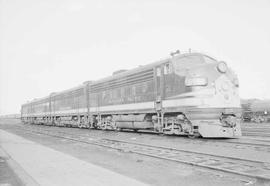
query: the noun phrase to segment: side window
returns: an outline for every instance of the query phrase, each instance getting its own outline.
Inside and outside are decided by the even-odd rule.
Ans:
[[[165,75],[168,74],[172,73],[172,68],[170,63],[168,63],[164,65],[164,73]]]
[[[147,82],[146,82],[142,84],[142,92],[145,93],[147,92]]]
[[[123,99],[125,96],[125,88],[123,86],[121,89],[121,98]]]
[[[103,100],[106,99],[106,92],[104,90],[102,93],[102,98]]]
[[[132,95],[136,95],[136,87],[134,86],[132,86]]]
[[[161,69],[162,68],[158,67],[156,69],[156,76],[161,76]]]

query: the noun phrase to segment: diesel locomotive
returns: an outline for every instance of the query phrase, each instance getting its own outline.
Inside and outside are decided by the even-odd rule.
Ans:
[[[241,136],[240,121],[241,123],[241,106],[238,91],[239,84],[236,74],[229,68],[225,62],[217,60],[207,55],[200,53],[189,53],[174,55],[166,59],[130,70],[119,70],[109,77],[95,81],[88,81],[74,88],[60,92],[52,93],[46,97],[28,102],[22,105],[21,112],[21,117],[22,121],[35,124],[53,125],[57,126],[93,128],[108,130],[148,130],[155,131],[159,133],[179,135],[186,135],[192,137],[200,136],[210,138],[227,138]]]

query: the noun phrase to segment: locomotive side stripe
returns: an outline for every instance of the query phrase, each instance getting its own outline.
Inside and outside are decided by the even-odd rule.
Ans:
[[[131,110],[135,109],[133,110],[140,109],[154,109],[154,102],[145,102],[141,103],[128,104],[114,105],[109,106],[95,107],[90,107],[90,112],[102,112],[107,111],[124,110]]]
[[[59,114],[74,113],[78,113],[87,112],[87,109],[85,108],[82,108],[78,109],[73,109],[69,110],[57,111],[51,113],[53,114]]]
[[[39,116],[48,115],[51,113],[49,112],[43,112],[39,113],[28,113],[22,114],[22,117],[26,117],[35,116]]]
[[[90,107],[90,112],[99,112],[112,111],[130,110],[149,109],[155,109],[154,102],[142,102],[144,103],[140,103],[126,104],[114,105],[98,107]],[[59,111],[52,112],[51,115],[66,114],[70,113],[71,114],[83,113],[87,112],[87,110],[86,108],[83,108],[79,109],[74,109]],[[42,112],[44,113],[33,113],[28,115],[28,116],[38,116],[50,115],[49,111],[48,113]],[[23,116],[26,117],[27,117],[27,115],[25,115]]]
[[[82,113],[87,111],[87,109],[85,108],[81,108],[79,109],[74,109],[59,111],[52,112],[51,115],[54,116],[52,115],[62,114],[73,113],[71,114],[78,113]],[[42,112],[40,113],[34,113],[28,114],[24,114],[23,117],[34,116],[49,116],[50,114],[50,112]]]
[[[155,103],[153,102],[143,102],[143,103],[123,104],[118,105],[114,105],[98,107],[90,107],[90,112],[103,112],[112,111],[131,110],[150,109],[155,109]],[[195,98],[187,98],[183,99],[176,99],[168,100],[164,100],[162,103],[163,108],[175,107],[192,106],[197,106],[201,104],[201,99]],[[52,115],[64,114],[68,114],[68,113],[72,114],[83,113],[87,112],[87,110],[86,108],[82,108],[80,109],[75,109],[67,110],[52,112]],[[39,113],[31,114],[28,116],[37,116],[48,115],[51,113],[47,112],[49,113]]]
[[[184,99],[178,99],[168,100],[164,100],[162,103],[163,108],[174,107],[175,107],[182,106],[180,107],[187,106],[198,106],[202,104],[202,100],[199,98],[186,98]]]
[[[193,106],[191,107],[204,108],[220,108],[233,107],[238,108],[240,104],[238,99],[234,98],[236,97],[232,95],[230,95],[231,99],[229,100],[225,100],[222,95],[216,94],[218,95],[214,95],[210,98],[200,98],[196,97],[190,98],[179,98],[168,100],[163,100],[162,103],[162,107],[166,109],[167,108],[188,107]],[[95,113],[100,112],[117,111],[132,110],[155,109],[155,104],[153,101],[151,102],[136,103],[130,104],[123,104],[106,106],[98,107],[90,107],[90,112]],[[78,109],[75,109],[67,110],[52,112],[52,116],[60,114],[80,114],[85,113],[87,112],[87,108],[82,108]],[[44,113],[23,114],[23,117],[38,116],[48,116],[51,114],[48,112],[42,112]]]

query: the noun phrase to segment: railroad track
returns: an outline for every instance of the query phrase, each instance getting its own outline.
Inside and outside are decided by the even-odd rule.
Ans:
[[[269,139],[270,135],[270,123],[245,123],[241,125],[242,133],[245,136],[251,136],[268,137]]]
[[[232,144],[236,146],[234,147],[238,149],[241,148],[247,148],[251,149],[251,148],[262,151],[269,152],[270,152],[270,144],[266,143],[261,143],[262,140],[257,140],[259,139],[253,140],[253,143],[240,141],[237,139],[214,139],[196,138],[195,140],[193,139],[186,138],[182,136],[181,137],[177,136],[175,137],[180,138],[182,139],[180,140],[185,140],[185,143],[197,143],[198,141],[200,142],[211,143],[211,145],[219,146],[223,146],[225,144],[231,145],[229,146],[232,147],[231,143]],[[48,128],[49,127],[54,127],[57,129],[63,130],[62,129],[62,127],[53,126],[37,125],[29,125],[34,127],[37,126]],[[150,135],[154,134],[152,135],[158,136],[157,133],[143,131],[142,133],[145,134]],[[126,132],[127,134],[131,133],[134,134],[134,131],[123,131],[121,132]],[[84,130],[86,129],[72,128],[74,130]],[[260,141],[260,143],[254,143],[254,141]],[[66,128],[64,129],[68,129],[70,128]],[[173,137],[175,136],[171,136],[169,137]],[[140,132],[136,132],[139,133],[140,135]],[[111,131],[114,132],[116,131]],[[84,134],[79,134],[82,135]],[[162,137],[163,139],[163,136]]]
[[[227,147],[237,149],[237,150],[242,149],[254,150],[254,151],[270,153],[270,143],[268,142],[257,139],[253,139],[252,142],[243,141],[239,141],[242,139],[201,139],[203,138],[192,139],[181,137],[181,143],[190,144],[195,144],[195,146],[198,142],[202,142],[206,145],[227,148]],[[56,131],[62,131],[63,129],[62,127],[51,126],[39,125],[27,125],[25,126],[37,128],[38,127],[46,128],[47,129],[53,127],[55,132]],[[72,133],[74,131],[79,132],[77,131],[82,131],[83,132],[79,134],[77,135],[83,136],[87,136],[92,135],[88,133],[84,133],[85,129],[73,128],[72,129]],[[129,131],[126,131],[127,137],[127,138],[131,137],[129,135]],[[155,137],[159,137],[163,138],[163,136],[159,136],[155,133]],[[142,133],[149,135],[154,134],[152,133]],[[71,128],[63,128],[67,130],[71,129]],[[96,130],[101,132],[103,130]],[[175,136],[169,136],[172,137],[171,140]],[[113,130],[112,133],[116,133]],[[132,134],[136,134],[133,131]],[[176,136],[177,139],[180,136]],[[105,132],[109,132],[111,131],[107,131]]]
[[[243,130],[242,133],[243,136],[252,136],[256,137],[254,136],[261,137],[265,137],[269,138],[270,136],[270,130],[267,134],[265,131],[259,131],[247,130]]]
[[[270,143],[267,144],[266,142],[262,143],[247,142],[243,142],[232,139],[233,140],[228,139],[227,140],[219,141],[211,141],[209,140],[205,141],[205,142],[210,144],[214,146],[224,147],[224,148],[228,147],[238,149],[247,149],[262,152],[270,153]],[[255,139],[254,141],[256,141]]]
[[[236,139],[215,139],[217,140],[211,139],[204,139],[202,138],[192,139],[181,137],[181,141],[183,141],[186,143],[196,144],[199,142],[203,142],[204,144],[208,144],[212,146],[220,147],[224,148],[228,147],[238,149],[247,149],[256,151],[269,153],[270,151],[270,145],[269,143],[265,143],[259,142],[261,143],[256,143],[255,144],[254,139],[252,143],[250,142],[246,142],[240,141]],[[88,136],[88,138],[90,134],[85,134],[85,133],[80,135]],[[164,136],[159,136],[162,138],[164,138]],[[169,136],[173,138],[175,136]],[[176,136],[176,138],[179,138],[179,136]],[[146,133],[149,134],[154,134],[152,133]],[[134,132],[131,133],[134,134]],[[157,136],[156,133],[155,136]],[[79,128],[78,130],[80,130]],[[112,132],[114,132],[113,130]],[[128,132],[127,134],[129,134]],[[128,135],[127,137],[129,137]],[[60,129],[61,131],[61,128]]]
[[[18,127],[18,129],[26,131],[30,133],[36,133],[49,136],[87,144],[99,146],[112,149],[118,150],[122,152],[134,153],[140,155],[176,162],[213,170],[242,176],[256,179],[265,182],[270,183],[270,164],[263,162],[245,159],[222,156],[179,149],[160,146],[151,145],[143,143],[123,141],[122,140],[106,139],[107,138],[97,139],[89,138],[89,136],[80,136],[62,131],[58,131],[44,130],[44,128],[31,127],[27,127],[21,128]]]
[[[254,151],[270,153],[270,143],[266,142],[262,143],[261,140],[254,140],[253,138],[252,142],[240,141],[238,141],[242,139],[215,139],[217,140],[211,139],[205,139],[199,138],[195,139],[183,138],[182,136],[181,141],[184,141],[185,144],[189,143],[190,144],[195,144],[195,146],[198,142],[202,142],[207,145],[212,146],[227,148],[227,147],[237,149],[237,150],[242,149],[254,150]],[[41,130],[47,129],[53,127],[55,132],[56,131],[61,131],[64,129],[61,127],[52,126],[36,125],[26,125],[26,126],[35,128],[39,127],[44,128]],[[83,133],[77,134],[78,135],[88,137],[92,134],[85,133],[81,132]],[[72,128],[72,131],[85,131],[82,129],[76,128]],[[129,132],[127,132],[127,138],[129,138]],[[153,133],[148,133],[146,134],[150,135]],[[70,128],[63,128],[69,130]],[[162,139],[163,137],[164,136],[160,136]],[[160,137],[156,135],[155,135],[156,137]],[[259,143],[255,141],[260,141]],[[173,136],[169,136],[172,137],[173,140]],[[111,132],[115,133],[114,131]],[[131,133],[134,134],[134,132]],[[109,132],[111,131],[106,131]],[[177,138],[179,137],[178,135]]]

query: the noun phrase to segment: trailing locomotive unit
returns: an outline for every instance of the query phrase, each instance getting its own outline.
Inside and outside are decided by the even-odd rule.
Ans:
[[[84,127],[115,130],[130,129],[135,131],[140,130],[151,130],[167,134],[188,135],[192,137],[196,136],[209,137],[235,137],[241,135],[240,123],[241,111],[240,101],[238,93],[238,80],[236,76],[225,62],[220,62],[206,55],[199,53],[187,53],[183,54],[175,55],[170,58],[130,70],[123,70],[116,72],[111,76],[97,81],[89,81],[79,86],[72,89],[57,93],[53,93],[48,97],[32,101],[22,105],[22,111],[21,116],[23,121],[39,124]]]

